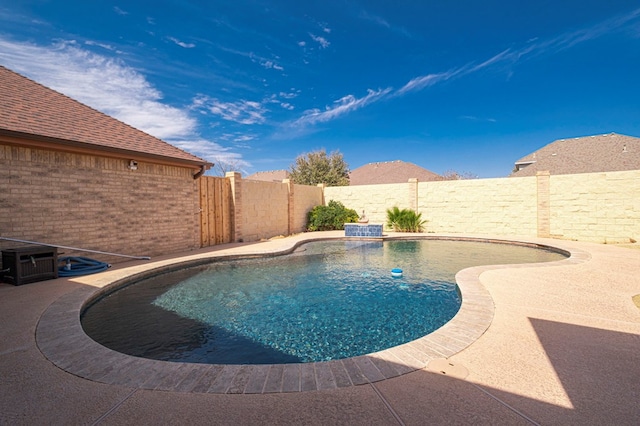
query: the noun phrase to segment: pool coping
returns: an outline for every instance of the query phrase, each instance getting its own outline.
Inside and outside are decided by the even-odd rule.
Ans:
[[[96,275],[77,281],[90,284],[77,289],[55,300],[42,315],[36,329],[36,343],[43,355],[56,366],[74,375],[97,382],[141,389],[194,393],[254,394],[327,390],[361,385],[397,377],[426,367],[430,362],[448,358],[466,348],[482,336],[491,324],[494,314],[493,299],[480,280],[481,274],[488,270],[511,268],[532,268],[583,263],[590,259],[590,254],[581,250],[564,248],[562,243],[544,244],[521,238],[514,239],[478,238],[440,235],[418,234],[383,236],[382,240],[403,239],[430,239],[465,240],[526,245],[557,250],[570,254],[569,258],[553,262],[503,265],[489,265],[467,268],[458,272],[455,278],[462,297],[461,308],[451,320],[434,332],[413,341],[374,353],[340,360],[300,364],[234,365],[183,363],[153,360],[126,355],[107,348],[94,341],[84,333],[80,321],[82,311],[87,303],[135,277],[139,279],[179,265],[192,265],[205,263],[214,258],[230,259],[243,257],[272,256],[290,253],[306,242],[333,239],[350,239],[340,235],[329,236],[323,235],[304,234],[283,242],[276,249],[260,250],[245,246],[241,249],[208,252],[142,264]]]

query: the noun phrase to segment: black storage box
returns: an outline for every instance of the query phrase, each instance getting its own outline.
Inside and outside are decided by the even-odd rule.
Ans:
[[[57,248],[46,246],[30,246],[18,248],[2,250],[2,281],[14,285],[20,285],[50,279],[58,278],[58,269]]]

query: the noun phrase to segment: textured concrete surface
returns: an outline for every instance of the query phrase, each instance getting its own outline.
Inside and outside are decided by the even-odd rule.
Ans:
[[[442,357],[441,352],[425,356],[433,345],[460,344],[457,338],[430,335],[395,354],[382,351],[382,362],[371,359],[342,362],[343,371],[328,363],[311,371],[306,366],[235,367],[207,366],[203,371],[188,364],[173,364],[168,375],[164,365],[137,363],[124,356],[115,366],[89,362],[92,354],[99,357],[102,347],[78,339],[75,349],[53,363],[48,357],[59,348],[64,354],[76,327],[74,317],[83,300],[119,277],[146,270],[148,262],[125,262],[109,273],[73,279],[52,280],[16,287],[0,283],[0,424],[396,424],[636,424],[640,414],[640,351],[640,312],[631,299],[640,292],[640,251],[611,246],[555,240],[525,239],[529,242],[552,245],[577,253],[575,258],[547,265],[473,268],[458,273],[457,280],[478,279],[480,293],[486,292],[495,307],[488,320],[482,308],[477,311],[480,322],[490,323],[477,335],[470,333],[473,342]],[[184,255],[201,256],[277,252],[291,247],[309,234],[259,243],[225,245]],[[226,377],[224,393],[201,393],[215,390],[219,377]],[[182,257],[152,259],[155,266],[167,265]],[[235,394],[252,387],[264,393]],[[92,380],[66,370],[91,373]],[[322,233],[313,236],[337,237],[340,233]],[[62,315],[52,322],[48,315]],[[122,381],[122,372],[131,377]]]

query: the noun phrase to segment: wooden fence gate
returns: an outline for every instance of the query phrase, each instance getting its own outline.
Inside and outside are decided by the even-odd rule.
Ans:
[[[232,242],[233,216],[233,206],[230,179],[219,177],[202,176],[199,180],[200,204],[200,221],[201,247],[205,247]]]

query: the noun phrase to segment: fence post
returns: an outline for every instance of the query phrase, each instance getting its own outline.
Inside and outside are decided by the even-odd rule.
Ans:
[[[319,183],[321,184],[317,184],[317,187],[321,188],[322,194],[322,198],[321,202],[323,206],[324,205],[326,204],[325,199],[325,192],[326,184],[324,183]]]
[[[417,213],[418,211],[418,178],[411,178],[408,180],[409,188],[409,208]]]
[[[240,172],[227,172],[225,176],[230,179],[232,197],[233,209],[232,234],[232,242],[243,242],[242,221],[242,178]]]
[[[294,184],[288,179],[284,179],[282,182],[287,185],[288,191],[288,235],[292,235],[294,231],[295,209],[294,210],[295,205],[294,194]]]
[[[550,171],[539,171],[536,173],[537,193],[537,236],[543,238],[548,238],[551,236],[550,227]]]

